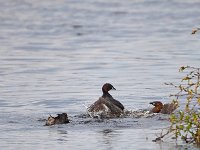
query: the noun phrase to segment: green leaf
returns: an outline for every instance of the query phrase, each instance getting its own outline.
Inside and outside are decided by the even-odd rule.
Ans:
[[[187,132],[188,131],[191,129],[192,125],[190,122],[189,124],[186,128]]]
[[[180,130],[183,130],[184,128],[183,124],[182,126],[181,124],[179,127]]]

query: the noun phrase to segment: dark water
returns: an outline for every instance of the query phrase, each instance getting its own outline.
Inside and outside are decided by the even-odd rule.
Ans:
[[[181,76],[178,72],[179,66],[188,65],[199,67],[200,57],[200,34],[191,35],[191,29],[200,26],[200,2],[196,0],[185,1],[177,0],[147,0],[122,0],[84,0],[58,0],[54,1],[46,0],[9,0],[5,1],[0,0],[0,103],[0,149],[97,149],[101,150],[122,149],[175,149],[192,148],[181,143],[177,145],[169,137],[164,143],[153,143],[152,139],[156,138],[156,133],[160,133],[161,129],[169,125],[167,121],[159,120],[160,115],[153,117],[114,119],[100,121],[88,118],[78,118],[74,115],[87,113],[85,107],[91,104],[101,96],[101,86],[106,82],[112,83],[117,90],[110,93],[122,102],[127,109],[136,110],[150,107],[148,103],[155,100],[170,101],[168,95],[175,90],[165,86],[163,82],[178,82]],[[72,120],[72,124],[47,127],[43,126],[44,121],[37,121],[46,118],[50,114],[54,115],[66,111]]]

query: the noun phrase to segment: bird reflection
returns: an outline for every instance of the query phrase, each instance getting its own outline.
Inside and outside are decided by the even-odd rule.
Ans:
[[[106,149],[113,149],[115,145],[114,144],[115,139],[116,141],[116,136],[118,136],[118,134],[115,134],[115,130],[111,129],[104,129],[99,132],[100,133],[100,137],[103,137],[99,139],[102,144],[106,146]]]
[[[106,136],[107,135],[112,132],[114,131],[111,129],[104,129],[104,130],[100,132],[104,133],[102,134]]]

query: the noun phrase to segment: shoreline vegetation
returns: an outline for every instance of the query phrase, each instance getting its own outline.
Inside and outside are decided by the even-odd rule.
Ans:
[[[181,110],[177,112],[179,113],[174,113],[170,115],[170,123],[171,123],[170,127],[163,129],[159,136],[154,140],[153,141],[153,142],[162,141],[162,139],[168,135],[168,136],[173,138],[177,140],[180,139],[184,141],[185,143],[197,145],[195,146],[200,147],[200,110],[199,112],[200,104],[200,88],[199,90],[200,82],[200,68],[189,66],[182,66],[178,71],[187,74],[183,77],[178,85],[176,85],[173,83],[164,83],[173,87],[179,91],[175,94],[171,94],[170,97],[172,97],[172,101],[180,104],[181,103],[185,103],[184,110]],[[200,28],[195,28],[194,30],[193,28],[191,34],[196,34],[200,29]],[[165,133],[162,132],[165,131]]]
[[[186,143],[190,144],[194,144],[200,147],[200,113],[199,109],[200,103],[200,68],[193,67],[189,66],[184,66],[180,67],[179,72],[184,72],[186,75],[185,74],[178,85],[176,85],[172,83],[165,83],[165,84],[173,87],[179,91],[175,94],[171,94],[170,97],[172,97],[172,101],[180,104],[181,103],[185,103],[184,109],[170,115],[170,123],[171,123],[170,127],[164,129],[162,129],[166,131],[165,133],[161,132],[160,136],[159,136],[152,142],[156,142],[161,140],[168,135],[176,140],[181,139]]]

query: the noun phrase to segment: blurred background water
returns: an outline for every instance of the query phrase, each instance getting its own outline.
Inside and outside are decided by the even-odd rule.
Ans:
[[[88,106],[100,97],[102,85],[107,82],[112,83],[117,90],[111,92],[112,96],[121,101],[127,109],[135,110],[149,107],[149,102],[155,100],[170,101],[168,95],[175,90],[165,86],[163,82],[179,82],[182,75],[178,72],[179,66],[188,65],[199,67],[200,57],[199,43],[200,34],[191,35],[191,29],[200,26],[200,2],[196,0],[185,1],[177,0],[122,0],[84,0],[58,0],[54,1],[46,0],[9,0],[5,1],[1,0],[0,5],[0,114],[0,149],[98,149],[102,150],[121,149],[177,149],[188,148],[184,143],[177,146],[173,140],[159,144],[151,142],[163,127],[167,126],[167,121],[160,121],[156,118],[137,118],[106,120],[100,123],[82,124],[78,121],[69,125],[60,125],[49,127],[43,126],[45,122],[37,121],[42,118],[47,118],[49,114],[55,115],[56,113],[67,112],[71,119],[79,120],[73,116],[85,113]]]

